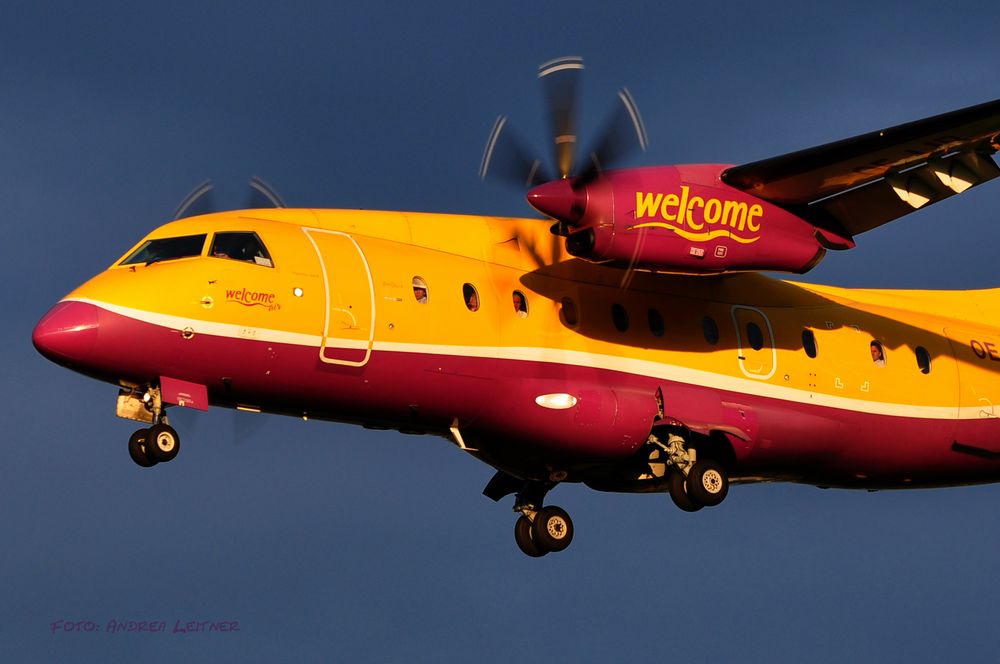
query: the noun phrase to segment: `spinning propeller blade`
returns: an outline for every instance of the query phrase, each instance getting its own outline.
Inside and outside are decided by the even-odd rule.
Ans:
[[[261,178],[257,176],[253,176],[249,182],[250,191],[248,208],[282,208],[286,207],[280,195],[266,182]]]
[[[594,148],[588,152],[588,162],[578,178],[583,184],[596,178],[607,165],[619,163],[637,149],[644,151],[648,148],[648,137],[636,103],[627,88],[622,88],[617,95],[621,103],[615,106],[605,123],[594,144]]]
[[[207,179],[195,187],[181,202],[173,214],[173,220],[220,211],[214,198],[215,187],[211,180]],[[245,208],[285,208],[285,203],[275,189],[258,176],[254,176],[249,181],[248,185],[250,189]]]
[[[213,193],[214,186],[210,180],[205,180],[194,188],[182,201],[175,211],[172,218],[174,221],[186,217],[209,213],[215,210]]]
[[[517,186],[519,189],[530,188],[551,179],[545,170],[540,159],[531,158],[523,142],[509,125],[506,116],[499,116],[494,124],[484,151],[479,171],[480,179],[485,179],[488,174],[507,183]]]
[[[554,59],[540,66],[538,76],[543,84],[549,112],[550,125],[555,153],[555,161],[559,175],[563,179],[568,178],[573,169],[577,139],[576,122],[578,107],[577,83],[579,74],[584,68],[582,57],[572,56]]]
[[[485,148],[479,174],[482,180],[490,175],[507,182],[530,188],[529,203],[541,212],[560,221],[553,229],[561,235],[578,220],[587,197],[586,185],[599,177],[604,170],[612,167],[634,152],[647,149],[648,139],[637,105],[627,89],[620,89],[617,102],[594,141],[581,170],[574,175],[576,148],[578,141],[577,125],[578,111],[578,79],[585,66],[581,57],[572,56],[554,59],[540,66],[538,72],[545,94],[552,137],[557,178],[549,177],[539,160],[529,157],[530,153],[512,130],[506,116],[498,117]]]

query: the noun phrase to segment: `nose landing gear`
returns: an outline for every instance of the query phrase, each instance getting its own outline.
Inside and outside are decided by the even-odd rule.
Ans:
[[[147,454],[147,450],[145,445],[147,429],[139,429],[130,436],[128,443],[128,449],[129,455],[133,462],[142,467],[147,468],[156,465],[157,461]]]
[[[179,452],[180,442],[178,432],[168,424],[165,412],[166,407],[161,400],[159,387],[152,387],[141,393],[136,390],[122,390],[119,396],[118,413],[121,417],[152,423],[149,428],[136,430],[130,437],[128,443],[129,457],[138,465],[145,468],[152,467],[158,463],[172,461]]]
[[[128,443],[128,451],[131,458],[136,464],[142,467],[152,467],[158,463],[171,461],[176,457],[179,451],[179,436],[174,428],[163,421],[147,429],[139,429],[130,436]]]

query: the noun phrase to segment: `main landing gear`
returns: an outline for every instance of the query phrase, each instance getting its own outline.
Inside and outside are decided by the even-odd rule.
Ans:
[[[549,487],[532,483],[517,493],[514,510],[521,513],[515,524],[515,541],[522,552],[531,557],[540,557],[552,552],[564,551],[572,541],[574,532],[573,523],[566,511],[556,506],[543,507],[542,502]]]
[[[665,444],[654,437],[650,438],[666,453],[669,476],[668,485],[671,498],[677,507],[687,512],[695,512],[703,508],[719,505],[727,496],[729,484],[728,475],[722,464],[710,458],[698,459],[695,449],[687,447],[683,437],[670,432]]]

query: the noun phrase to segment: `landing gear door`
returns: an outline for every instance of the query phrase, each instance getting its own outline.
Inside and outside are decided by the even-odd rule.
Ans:
[[[373,281],[369,265],[358,243],[349,234],[318,229],[303,229],[319,256],[326,292],[326,312],[319,358],[325,363],[352,366],[363,366],[369,361],[374,340],[375,316]]]
[[[732,307],[731,314],[736,333],[737,345],[737,358],[741,371],[748,377],[762,380],[771,378],[776,370],[776,352],[772,327],[766,315],[760,310],[752,307],[737,305]]]

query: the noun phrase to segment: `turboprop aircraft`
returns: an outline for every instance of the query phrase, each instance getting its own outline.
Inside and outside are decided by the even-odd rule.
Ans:
[[[117,415],[144,423],[127,442],[132,461],[145,468],[175,459],[181,439],[166,417],[171,407],[244,409],[441,436],[496,469],[483,494],[495,500],[514,494],[516,543],[530,557],[564,550],[574,537],[569,514],[543,500],[561,482],[578,482],[600,491],[668,493],[678,507],[689,512],[721,504],[731,483],[786,481],[829,487],[872,489],[957,485],[1000,481],[1000,289],[955,292],[859,290],[796,283],[765,276],[760,271],[807,272],[830,250],[847,250],[867,231],[998,176],[993,156],[1000,147],[1000,100],[744,165],[705,164],[609,169],[628,148],[646,144],[639,113],[627,92],[582,168],[575,173],[575,79],[583,62],[571,57],[545,64],[539,72],[551,106],[558,176],[546,177],[500,118],[483,155],[482,175],[511,174],[532,186],[526,198],[547,220],[384,211],[264,208],[186,216],[152,231],[111,265],[62,299],[40,321],[32,334],[35,348],[56,363],[118,387]]]

